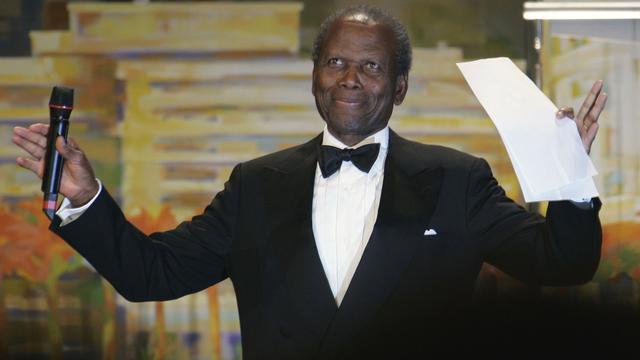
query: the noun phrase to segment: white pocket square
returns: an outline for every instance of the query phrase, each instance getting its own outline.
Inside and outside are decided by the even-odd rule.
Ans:
[[[431,229],[427,228],[424,233],[425,236],[437,235],[437,232],[433,229]]]

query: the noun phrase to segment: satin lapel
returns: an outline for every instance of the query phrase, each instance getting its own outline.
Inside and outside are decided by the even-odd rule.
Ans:
[[[337,307],[321,262],[313,234],[311,213],[314,181],[317,159],[315,147],[319,141],[312,141],[306,145],[280,168],[266,168],[267,180],[265,192],[268,212],[268,228],[270,232],[268,246],[277,268],[276,272],[284,274],[284,284],[292,302],[293,310],[297,316],[305,319],[307,329],[316,332],[319,337],[323,334],[335,314]]]
[[[437,203],[442,177],[442,168],[423,168],[416,171],[411,161],[412,155],[404,153],[408,151],[405,144],[391,141],[386,163],[382,193],[376,225],[342,303],[324,341],[323,349],[329,353],[338,349],[343,341],[348,341],[350,337],[363,327],[385,301],[409,264],[417,247],[424,238],[424,231],[429,222]],[[391,140],[398,140],[394,133]]]

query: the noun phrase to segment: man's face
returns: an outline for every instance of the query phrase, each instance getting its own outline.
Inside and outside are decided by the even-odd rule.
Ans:
[[[392,31],[388,26],[381,24],[370,25],[338,19],[329,30],[324,42],[318,62],[314,65],[312,91],[320,114],[327,124],[330,132],[339,139],[362,139],[386,126],[391,115],[394,104],[401,105],[407,90],[407,81],[404,75],[397,76],[395,59],[396,45]]]

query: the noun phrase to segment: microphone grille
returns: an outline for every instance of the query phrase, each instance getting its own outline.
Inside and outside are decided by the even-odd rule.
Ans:
[[[71,88],[63,87],[59,86],[55,86],[52,91],[50,100],[49,105],[59,105],[69,107],[73,107],[74,90]]]

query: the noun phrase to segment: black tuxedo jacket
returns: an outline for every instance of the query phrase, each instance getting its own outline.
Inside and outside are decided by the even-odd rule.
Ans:
[[[336,306],[315,245],[311,221],[313,187],[317,161],[316,150],[321,142],[321,135],[304,144],[237,165],[225,187],[202,213],[173,230],[146,236],[129,223],[105,189],[80,219],[60,228],[58,219],[51,228],[85,257],[126,298],[132,301],[168,300],[199,291],[230,276],[236,292],[240,317],[244,358],[284,359],[385,357],[404,352],[429,351],[445,340],[458,339],[464,318],[460,310],[471,297],[475,281],[484,260],[529,283],[564,285],[583,283],[591,279],[600,260],[601,230],[597,214],[599,202],[590,210],[582,210],[567,202],[554,202],[549,205],[546,218],[527,211],[506,197],[484,160],[447,148],[410,142],[391,132],[379,212],[373,233],[340,307]],[[437,235],[425,235],[426,229],[433,229]]]

